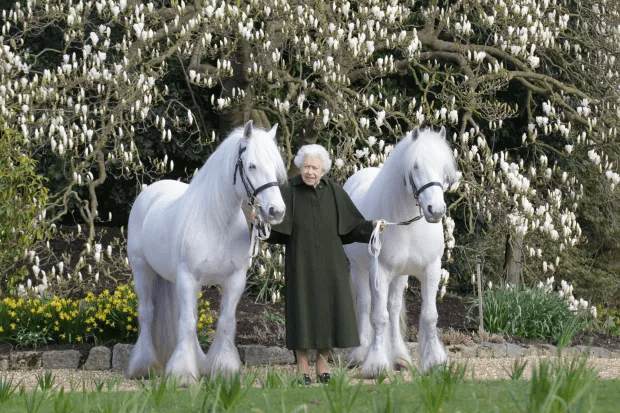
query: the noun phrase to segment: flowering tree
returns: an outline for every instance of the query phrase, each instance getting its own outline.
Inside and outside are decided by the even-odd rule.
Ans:
[[[613,189],[620,179],[617,173],[618,71],[618,4],[614,1],[523,0],[399,1],[395,0],[329,1],[245,0],[233,3],[215,1],[59,0],[27,0],[5,12],[0,59],[0,109],[8,127],[22,131],[24,151],[57,158],[64,171],[65,187],[51,198],[64,212],[72,199],[91,226],[99,213],[96,189],[111,174],[140,179],[143,174],[172,168],[171,160],[148,162],[135,141],[151,127],[160,131],[158,138],[169,142],[180,127],[189,128],[204,145],[250,118],[263,127],[278,121],[282,146],[289,166],[296,146],[318,141],[330,148],[335,158],[334,178],[343,180],[359,167],[382,163],[395,142],[408,130],[419,124],[436,128],[446,124],[462,173],[462,183],[453,196],[446,228],[449,247],[470,245],[457,251],[463,263],[480,253],[500,272],[505,264],[514,282],[526,258],[534,272],[556,271],[562,254],[581,239],[580,217],[596,223],[595,210],[611,209],[618,203]],[[165,77],[177,63],[186,81],[189,99],[182,101],[171,95]],[[52,30],[59,41],[55,47],[34,47],[33,41]],[[212,110],[218,114],[219,134],[205,122]],[[507,241],[506,261],[495,246]]]

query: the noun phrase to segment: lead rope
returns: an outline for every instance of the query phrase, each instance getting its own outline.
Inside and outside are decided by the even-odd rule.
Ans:
[[[252,204],[252,213],[255,217],[252,221],[251,240],[249,254],[249,266],[251,266],[253,258],[257,256],[259,251],[259,240],[263,240],[267,239],[270,235],[271,230],[271,226],[268,222],[263,222],[260,216],[261,215],[257,213],[257,209],[261,206],[258,204]]]
[[[382,248],[382,244],[380,238],[380,228],[383,221],[388,225],[396,225],[393,223],[387,222],[383,220],[378,220],[372,232],[368,246],[368,251],[370,255],[374,257],[375,269],[378,268],[378,257]],[[375,276],[374,285],[376,291],[378,291],[378,276]]]
[[[378,268],[378,257],[382,248],[382,244],[380,238],[380,227],[383,222],[386,226],[395,225],[399,225],[403,226],[408,225],[416,221],[421,219],[423,215],[422,209],[418,201],[418,205],[420,209],[419,215],[407,221],[397,222],[399,223],[388,222],[384,220],[378,220],[372,232],[368,246],[368,253],[375,258],[374,259],[375,268]],[[375,290],[378,290],[378,277],[375,277]]]

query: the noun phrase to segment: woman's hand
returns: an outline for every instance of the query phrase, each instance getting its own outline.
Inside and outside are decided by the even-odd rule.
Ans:
[[[386,220],[382,219],[378,220],[373,221],[373,227],[376,227],[378,223],[380,223],[379,232],[383,232],[383,231],[387,226],[388,224]]]

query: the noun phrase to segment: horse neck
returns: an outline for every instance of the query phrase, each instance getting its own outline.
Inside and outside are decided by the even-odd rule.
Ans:
[[[192,180],[188,189],[180,201],[189,205],[190,215],[196,220],[211,229],[215,228],[225,229],[230,221],[236,218],[236,214],[230,213],[240,209],[243,199],[238,193],[233,184],[235,170],[233,164],[224,161],[224,155],[215,151],[198,173],[195,180]]]
[[[420,214],[419,208],[415,199],[408,191],[402,177],[397,170],[386,170],[384,165],[384,169],[378,174],[369,191],[375,199],[379,208],[377,212],[387,219],[392,222],[408,220]]]

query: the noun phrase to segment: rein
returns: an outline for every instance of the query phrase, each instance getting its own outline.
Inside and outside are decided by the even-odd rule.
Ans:
[[[243,161],[241,157],[242,153],[247,149],[247,145],[239,148],[238,156],[233,175],[233,185],[236,185],[237,170],[244,186],[248,199],[248,203],[251,208],[254,218],[252,221],[251,237],[249,254],[250,266],[253,258],[257,256],[259,249],[259,244],[256,240],[265,240],[270,236],[271,226],[269,223],[263,221],[259,213],[260,205],[256,203],[256,196],[262,191],[270,187],[279,185],[275,181],[266,183],[256,188],[253,185],[245,174],[244,169]]]

